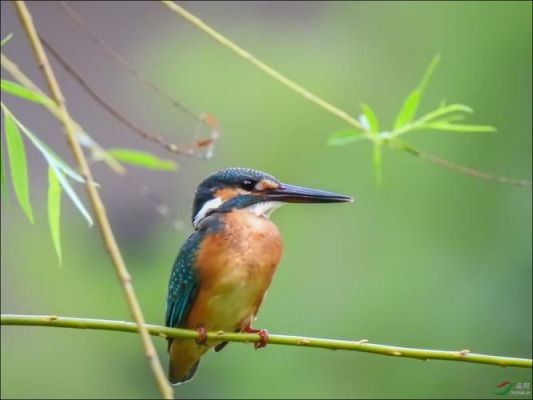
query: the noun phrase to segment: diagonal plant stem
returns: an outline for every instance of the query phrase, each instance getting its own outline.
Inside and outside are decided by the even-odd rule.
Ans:
[[[473,353],[468,350],[450,351],[410,348],[370,343],[365,339],[357,341],[338,340],[322,338],[315,338],[274,334],[269,334],[268,344],[309,347],[336,350],[348,350],[396,357],[411,358],[423,360],[440,360],[457,361],[507,367],[532,368],[532,359],[497,356]],[[128,332],[137,332],[138,328],[136,324],[124,321],[66,317],[51,315],[23,315],[1,314],[1,325],[57,327],[80,329],[89,329]],[[165,327],[156,325],[145,325],[151,335],[162,337],[169,337],[194,340],[199,337],[199,331]],[[262,340],[258,334],[211,332],[207,334],[207,340],[252,343]]]
[[[394,139],[391,145],[392,147],[400,149],[405,152],[421,159],[429,161],[435,164],[440,165],[448,169],[464,175],[492,182],[498,182],[498,183],[524,187],[532,187],[532,182],[527,180],[511,178],[503,176],[494,175],[466,166],[454,163],[450,161],[419,150],[399,139]]]
[[[88,163],[77,139],[73,122],[66,107],[66,103],[37,33],[30,13],[26,6],[24,1],[15,1],[14,3],[21,22],[35,55],[39,69],[42,71],[53,99],[58,105],[60,118],[67,135],[67,140],[82,174],[86,180],[86,188],[101,234],[104,244],[109,254],[124,292],[128,306],[137,326],[144,347],[144,351],[158,385],[161,396],[166,399],[173,399],[173,391],[167,380],[153,343],[146,328],[143,314],[132,284],[132,279],[128,271],[115,238],[102,201],[95,185]]]
[[[359,130],[361,130],[365,138],[373,142],[377,142],[381,139],[375,135],[372,135],[359,121],[351,116],[346,112],[334,106],[330,103],[315,95],[258,59],[221,34],[198,18],[173,1],[167,0],[159,0],[171,10],[176,13],[221,44],[249,62],[256,67],[282,84],[328,112],[338,117]],[[396,148],[456,172],[469,176],[495,182],[519,186],[533,186],[531,181],[496,176],[448,161],[435,156],[417,151],[416,153],[401,146],[392,146]],[[425,84],[425,77],[422,84]]]
[[[325,101],[318,96],[304,88],[275,70],[246,51],[233,42],[216,31],[199,19],[174,2],[164,0],[161,2],[174,12],[179,14],[188,21],[206,33],[220,43],[251,63],[262,71],[292,90],[320,107],[342,119],[349,124],[362,131],[368,139],[373,140],[371,136],[360,122],[351,116],[346,112]]]
[[[180,147],[175,144],[166,142],[164,138],[159,135],[156,135],[139,127],[118,111],[100,96],[62,57],[56,49],[43,37],[39,34],[39,38],[48,52],[60,63],[67,73],[73,77],[76,81],[88,95],[116,119],[143,138],[151,141],[161,146],[167,150],[175,154],[184,155],[193,157],[197,155],[195,150],[197,146],[195,145],[184,147]]]
[[[106,163],[108,167],[118,174],[125,174],[126,170],[121,164],[112,157],[93,139],[85,131],[76,121],[73,121],[76,133],[82,135],[79,140],[88,140],[91,144],[91,150]],[[7,70],[12,75],[14,79],[27,88],[44,96],[48,97],[36,84],[27,77],[13,61],[3,54],[1,54],[0,57],[1,66]],[[42,104],[42,105],[47,108],[52,115],[59,119],[60,117],[60,112],[58,106],[53,102]]]
[[[75,25],[89,36],[92,41],[102,48],[105,52],[112,60],[137,79],[143,84],[168,101],[175,107],[181,110],[201,122],[210,126],[209,120],[207,122],[204,116],[197,113],[151,81],[142,75],[140,71],[115,50],[105,41],[100,37],[86,24],[78,13],[65,1],[58,1],[59,4],[70,18]]]

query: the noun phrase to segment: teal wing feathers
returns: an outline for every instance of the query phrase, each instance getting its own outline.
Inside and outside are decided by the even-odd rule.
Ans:
[[[198,279],[195,267],[195,263],[202,234],[197,231],[189,237],[182,247],[174,263],[169,282],[166,311],[165,325],[171,327],[182,327],[186,320],[189,311],[196,298],[198,287]]]

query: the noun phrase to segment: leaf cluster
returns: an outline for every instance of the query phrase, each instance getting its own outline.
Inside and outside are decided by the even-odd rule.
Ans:
[[[2,101],[1,106],[11,181],[16,199],[30,222],[34,222],[33,210],[30,198],[30,184],[25,143],[25,138],[41,153],[48,165],[48,219],[53,244],[60,263],[62,258],[60,232],[61,200],[61,193],[64,191],[84,218],[92,225],[92,217],[72,186],[71,181],[82,183],[86,180],[46,144],[16,116]],[[106,149],[105,155],[123,163],[154,170],[172,171],[177,169],[177,165],[174,161],[161,159],[151,153],[130,149]],[[1,92],[47,107],[56,107],[55,103],[46,95],[12,81],[1,79]],[[4,154],[3,147],[0,152],[0,187],[2,194],[2,202],[9,201],[9,197],[7,188],[8,180],[4,167]],[[90,137],[79,132],[79,143],[90,148],[93,144]],[[1,41],[2,47],[12,38],[11,34]],[[93,162],[101,160],[97,152],[93,152]]]
[[[440,60],[440,55],[435,55],[429,64],[418,86],[407,95],[399,112],[398,111],[392,130],[380,130],[380,123],[373,109],[367,104],[361,104],[361,113],[358,119],[363,129],[346,129],[337,131],[328,138],[327,144],[331,146],[345,145],[365,139],[370,140],[373,144],[373,165],[378,183],[382,181],[382,150],[385,145],[400,148],[409,151],[410,147],[401,137],[409,133],[420,131],[441,131],[467,133],[485,133],[497,131],[493,126],[457,123],[465,119],[467,115],[473,113],[473,109],[467,105],[459,104],[447,104],[443,101],[437,108],[415,119],[425,89]]]

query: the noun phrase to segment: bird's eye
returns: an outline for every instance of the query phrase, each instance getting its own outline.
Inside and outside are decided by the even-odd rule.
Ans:
[[[252,180],[243,180],[241,183],[241,188],[247,191],[251,191],[255,188],[256,182]]]

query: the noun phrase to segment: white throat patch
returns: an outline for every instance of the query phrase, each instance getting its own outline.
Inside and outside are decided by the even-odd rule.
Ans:
[[[274,201],[267,201],[258,203],[243,209],[253,213],[258,216],[269,218],[272,212],[284,205],[286,203]],[[211,212],[219,208],[224,202],[222,199],[215,197],[205,203],[199,211],[194,218],[193,225],[196,228],[201,221]]]
[[[284,205],[286,203],[274,201],[267,201],[265,202],[261,202],[245,208],[245,210],[249,210],[258,216],[263,216],[269,218],[272,212]]]
[[[193,226],[196,228],[199,223],[204,219],[209,212],[215,210],[223,204],[223,200],[217,197],[216,197],[212,199],[204,203],[204,204],[194,218],[193,222]]]

